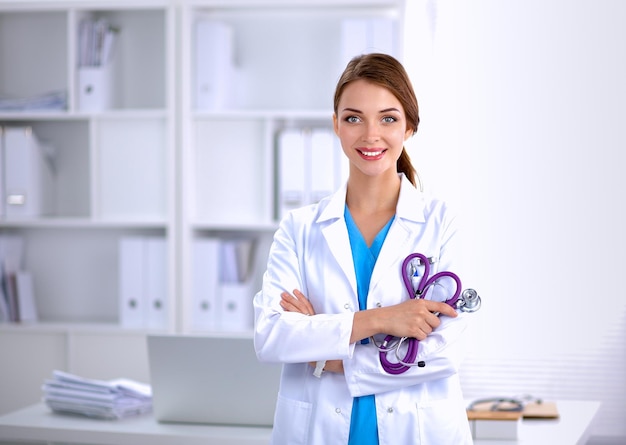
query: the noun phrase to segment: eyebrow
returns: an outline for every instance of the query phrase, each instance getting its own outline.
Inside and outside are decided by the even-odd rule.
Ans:
[[[390,107],[379,111],[379,113],[385,113],[393,111],[400,113],[400,110],[394,107]],[[363,113],[362,111],[357,109],[347,107],[349,108],[343,108],[342,112],[346,112]]]

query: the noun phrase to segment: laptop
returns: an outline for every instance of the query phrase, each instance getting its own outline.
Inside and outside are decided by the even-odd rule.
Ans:
[[[281,370],[281,364],[261,364],[256,357],[252,338],[217,337],[186,335],[159,335],[147,335],[147,342],[154,415],[158,422],[201,423],[205,424],[249,426],[272,426]]]

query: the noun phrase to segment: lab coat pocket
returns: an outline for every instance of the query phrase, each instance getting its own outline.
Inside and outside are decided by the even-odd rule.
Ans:
[[[471,435],[465,407],[462,403],[455,399],[441,399],[417,403],[419,421],[420,443],[424,445],[472,445]]]
[[[308,443],[309,431],[312,409],[312,404],[306,402],[285,398],[279,394],[277,402],[272,435],[272,445],[305,445]]]

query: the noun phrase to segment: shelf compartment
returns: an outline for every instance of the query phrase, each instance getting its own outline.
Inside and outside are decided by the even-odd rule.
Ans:
[[[47,120],[24,121],[16,120],[0,121],[0,125],[20,127],[30,127],[40,143],[51,146],[53,153],[53,177],[51,185],[51,213],[36,219],[43,219],[51,217],[76,218],[86,218],[90,216],[89,143],[89,122],[82,120],[76,120],[62,119],[58,120],[46,119]]]
[[[119,240],[125,236],[164,236],[167,231],[160,229],[100,229],[94,237],[94,229],[24,228],[7,230],[3,233],[17,233],[24,238],[24,269],[29,271],[33,277],[35,297],[40,323],[119,323],[119,301],[118,252]]]
[[[110,25],[118,29],[113,46],[111,72],[113,89],[112,94],[112,109],[163,109],[167,107],[167,65],[168,53],[167,34],[168,30],[166,12],[162,9],[101,9],[81,11],[77,14],[76,34],[80,25],[80,21],[85,18],[104,19]],[[78,98],[78,76],[76,76],[75,89]],[[77,42],[76,51],[80,48]]]
[[[94,157],[94,218],[100,220],[128,220],[165,221],[167,216],[168,179],[167,168],[167,142],[169,138],[167,127],[164,119],[115,117],[111,115],[105,118],[96,119],[94,123],[95,152]]]
[[[243,221],[259,223],[271,221],[271,184],[273,175],[271,157],[263,148],[268,137],[267,122],[261,119],[226,119],[196,120],[194,129],[195,149],[193,154],[193,188],[195,213],[191,218],[198,222],[212,224],[239,224]]]
[[[29,98],[56,91],[63,91],[67,96],[68,88],[68,75],[67,14],[63,11],[0,11],[0,96],[6,95],[12,98]]]

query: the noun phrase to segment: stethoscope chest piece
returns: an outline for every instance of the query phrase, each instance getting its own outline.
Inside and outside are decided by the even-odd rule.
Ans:
[[[481,299],[476,290],[470,288],[463,290],[460,296],[456,303],[457,309],[463,312],[475,312],[479,310],[481,306]]]

